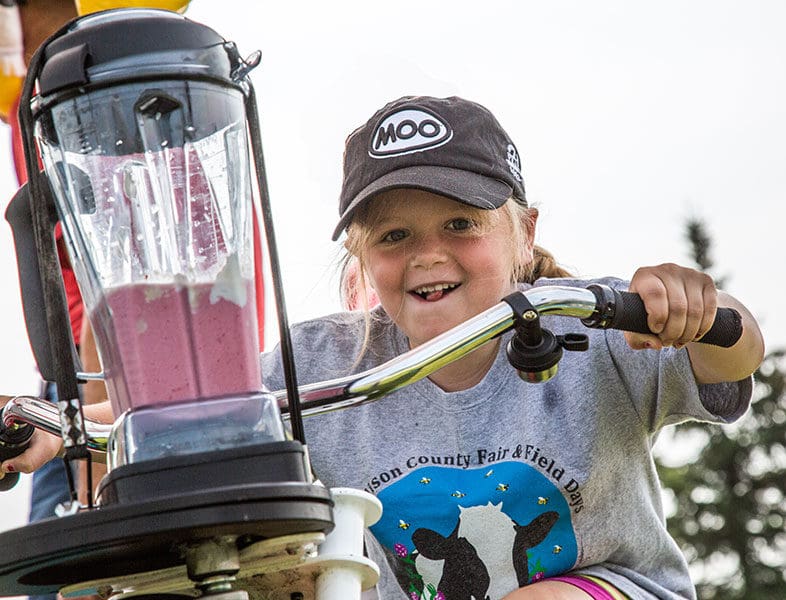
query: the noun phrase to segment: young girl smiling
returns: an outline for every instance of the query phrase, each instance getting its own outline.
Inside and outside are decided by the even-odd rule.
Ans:
[[[379,597],[419,599],[696,598],[684,558],[666,530],[650,448],[662,426],[690,418],[730,423],[746,410],[751,395],[751,376],[764,354],[757,323],[740,303],[717,290],[707,274],[668,264],[638,269],[629,282],[608,278],[600,282],[642,295],[652,335],[590,330],[590,351],[565,356],[558,376],[543,385],[524,384],[505,358],[506,337],[491,342],[425,378],[372,404],[307,419],[305,425],[315,471],[328,486],[347,485],[376,493],[385,511],[366,541],[370,553],[382,568]],[[299,382],[310,383],[369,369],[427,341],[492,306],[514,290],[550,284],[585,286],[593,282],[567,279],[552,257],[533,243],[538,211],[527,205],[517,149],[488,109],[460,98],[403,97],[385,106],[347,139],[337,239],[346,228],[345,244],[358,289],[370,288],[380,304],[369,311],[337,314],[294,326],[293,337]],[[730,349],[694,343],[711,327],[718,305],[736,308],[743,316],[744,336]],[[285,387],[278,351],[263,355],[264,380],[270,390]],[[546,316],[544,323],[558,335],[571,325]]]

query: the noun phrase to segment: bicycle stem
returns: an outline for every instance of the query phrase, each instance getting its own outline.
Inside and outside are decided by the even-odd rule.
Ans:
[[[503,301],[427,342],[381,365],[361,373],[337,379],[305,385],[298,387],[303,418],[369,403],[423,378],[448,364],[465,356],[482,345],[501,335],[514,327],[515,319],[514,311],[508,303]],[[560,286],[542,286],[522,292],[540,315],[566,316],[586,319],[594,316],[598,309],[596,296],[589,289]],[[7,426],[22,422],[59,437],[61,426],[57,407],[50,403],[30,396],[19,396],[9,401],[2,411],[2,421]],[[97,460],[103,462],[112,426],[85,418],[88,448]],[[272,392],[287,420],[288,414],[286,389]]]

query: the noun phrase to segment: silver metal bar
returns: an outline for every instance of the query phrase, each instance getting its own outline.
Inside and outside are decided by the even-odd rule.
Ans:
[[[446,365],[460,358],[512,328],[514,323],[513,310],[507,302],[501,302],[496,305],[435,338],[379,366],[359,374],[339,379],[299,387],[302,416],[306,417],[368,403],[427,376]],[[522,292],[541,315],[569,316],[579,318],[589,318],[596,310],[596,297],[590,290],[563,286],[543,286]],[[287,399],[285,389],[273,392],[283,411],[286,411]],[[284,412],[285,419],[289,416]]]

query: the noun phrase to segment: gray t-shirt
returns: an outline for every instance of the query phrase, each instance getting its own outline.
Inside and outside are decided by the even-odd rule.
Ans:
[[[619,331],[589,330],[574,319],[543,317],[542,324],[556,334],[583,332],[591,338],[588,352],[565,352],[556,376],[544,384],[525,383],[508,363],[504,349],[510,335],[504,337],[496,360],[483,380],[469,390],[447,393],[426,378],[371,404],[305,419],[305,432],[315,473],[328,486],[356,487],[376,495],[384,506],[383,516],[367,537],[368,554],[381,566],[379,595],[382,600],[443,597],[449,600],[477,598],[496,599],[527,583],[569,572],[592,574],[607,580],[633,599],[696,598],[683,555],[666,530],[658,481],[650,450],[661,427],[690,419],[730,423],[748,408],[753,380],[697,387],[686,350],[631,351]],[[342,313],[298,324],[291,329],[299,384],[327,380],[366,370],[409,350],[406,339],[379,308],[372,312],[368,346],[359,361],[367,321],[362,313]],[[261,357],[265,386],[274,391],[285,386],[278,349]],[[589,285],[589,281],[543,279],[535,285]],[[599,282],[625,289],[625,282],[606,278]]]

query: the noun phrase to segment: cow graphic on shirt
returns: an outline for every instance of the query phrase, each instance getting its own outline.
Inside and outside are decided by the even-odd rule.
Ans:
[[[577,545],[571,519],[571,510],[561,492],[549,478],[525,463],[512,461],[495,464],[493,470],[428,466],[414,470],[377,494],[384,507],[383,518],[371,529],[385,550],[400,586],[411,600],[497,600],[521,586],[572,569],[577,557]]]
[[[447,600],[484,600],[488,598],[501,598],[511,590],[504,588],[504,583],[511,573],[515,573],[518,588],[529,583],[527,550],[540,544],[551,530],[559,515],[553,511],[545,512],[526,525],[517,524],[501,510],[503,504],[493,505],[489,502],[486,506],[460,507],[460,516],[455,530],[447,537],[429,529],[421,528],[413,533],[412,539],[418,555],[415,561],[418,573],[422,576],[424,589],[440,590]]]

